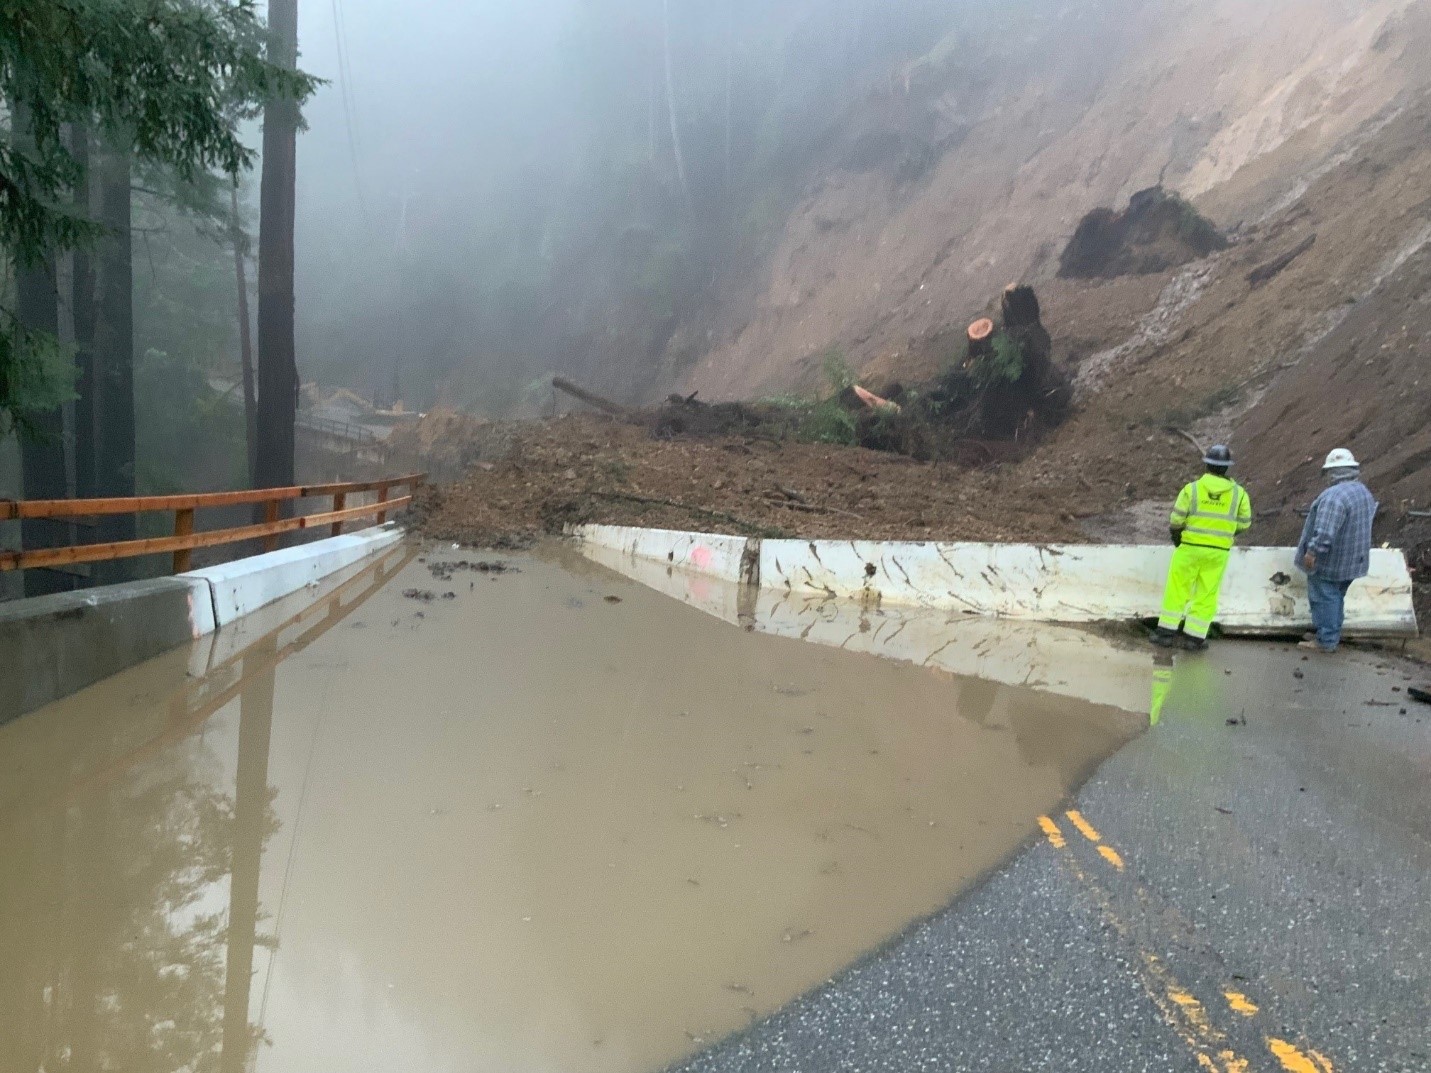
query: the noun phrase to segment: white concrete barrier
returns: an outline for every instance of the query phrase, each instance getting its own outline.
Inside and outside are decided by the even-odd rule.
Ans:
[[[221,628],[284,597],[297,592],[400,541],[404,532],[394,524],[386,525],[246,558],[184,574],[179,577],[205,583],[211,591],[213,628]]]
[[[162,578],[0,603],[0,724],[84,688],[123,669],[214,632],[213,602],[208,584],[191,579]]]
[[[120,671],[179,646],[210,638],[191,647],[190,664],[196,677],[202,675],[220,652],[242,645],[245,637],[270,627],[262,614],[230,630],[217,631],[290,595],[301,604],[302,594],[315,599],[341,581],[343,572],[401,541],[403,532],[392,524],[166,578],[0,603],[0,724],[60,699]]]
[[[742,579],[742,566],[749,544],[745,537],[620,526],[585,526],[573,531],[585,544],[610,550],[630,559],[647,559],[692,572],[737,581]]]
[[[946,610],[961,615],[1063,623],[1114,621],[1157,616],[1172,547],[768,540],[589,525],[573,531],[589,555],[596,548],[613,549],[628,560],[646,559],[705,576],[748,582],[797,596],[849,601],[866,608],[917,607]],[[1293,567],[1291,548],[1242,548],[1232,551],[1217,621],[1229,633],[1291,633],[1310,627],[1305,578]],[[1371,576],[1354,584],[1348,596],[1346,628],[1348,635],[1410,635],[1416,632],[1410,573],[1399,550],[1373,550]]]

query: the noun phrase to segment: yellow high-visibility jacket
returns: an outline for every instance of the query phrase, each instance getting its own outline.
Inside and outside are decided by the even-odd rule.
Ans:
[[[1170,517],[1170,528],[1182,531],[1182,544],[1228,550],[1234,546],[1236,536],[1249,528],[1252,521],[1251,502],[1246,490],[1231,479],[1213,474],[1206,474],[1182,488]]]

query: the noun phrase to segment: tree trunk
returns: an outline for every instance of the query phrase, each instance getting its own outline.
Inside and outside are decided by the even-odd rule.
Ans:
[[[289,486],[295,481],[295,428],[298,388],[295,352],[294,307],[294,228],[296,185],[296,135],[299,116],[298,103],[288,98],[269,99],[264,108],[258,280],[258,314],[257,427],[254,482],[261,487]],[[268,58],[271,63],[291,69],[297,64],[297,0],[270,0]]]
[[[673,152],[683,199],[689,208],[690,195],[680,132],[680,125],[674,87],[669,0],[663,0],[663,41],[666,99],[673,144]]]
[[[98,304],[94,328],[94,374],[97,435],[95,450],[96,490],[101,497],[130,497],[136,495],[136,442],[134,382],[134,333],[132,267],[132,210],[131,161],[127,148],[105,147],[99,172],[99,219],[108,232],[98,248],[97,277]],[[103,515],[98,528],[98,540],[106,542],[136,539],[136,520],[134,514]],[[107,583],[133,577],[133,560],[118,560],[95,566],[93,576]]]
[[[231,240],[233,245],[235,266],[245,423],[247,475],[250,486],[254,485],[256,474],[257,404],[252,349],[250,317],[246,272],[247,237],[242,230],[237,197],[238,181],[235,175],[231,185]]]
[[[65,463],[63,410],[57,408],[33,415],[34,435],[20,437],[24,499],[64,499],[68,494]],[[58,335],[59,320],[54,258],[48,255],[43,261],[30,266],[17,266],[15,286],[17,318],[26,329]],[[32,519],[21,522],[21,546],[25,551],[68,544],[68,526],[52,520]],[[62,572],[44,569],[29,569],[24,572],[24,591],[26,596],[44,595],[74,588],[71,576]]]
[[[240,695],[237,767],[232,832],[230,890],[228,917],[220,1073],[245,1073],[250,1068],[249,1057],[257,1038],[249,1020],[254,955],[257,939],[261,869],[270,797],[268,775],[275,686],[276,641],[271,639],[253,646],[250,657],[262,668],[245,676],[246,685]]]
[[[72,289],[71,305],[75,339],[76,395],[74,410],[75,492],[77,498],[92,498],[98,494],[96,458],[97,432],[97,415],[94,353],[96,285],[94,263],[88,249],[80,247],[73,252]],[[72,151],[82,173],[74,198],[76,213],[87,220],[93,218],[90,140],[88,127],[76,123],[72,130]]]

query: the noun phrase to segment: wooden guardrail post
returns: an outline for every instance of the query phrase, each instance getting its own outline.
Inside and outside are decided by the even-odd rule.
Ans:
[[[194,530],[194,518],[195,512],[193,508],[175,510],[174,527],[173,533],[176,538],[192,536]],[[181,548],[173,552],[173,573],[178,574],[186,573],[191,569],[192,557],[192,548]]]
[[[335,512],[344,510],[346,506],[346,493],[338,492],[333,495],[333,509]],[[343,523],[341,519],[332,524],[331,531],[331,535],[335,537],[341,535],[343,527]]]
[[[272,498],[265,503],[264,519],[266,524],[273,524],[279,522],[280,501]],[[273,533],[264,538],[264,552],[271,552],[277,550],[279,542],[279,534]]]
[[[383,484],[377,491],[377,501],[379,504],[386,503],[389,497],[389,485]],[[385,524],[387,517],[387,511],[380,511],[377,515],[377,525]]]

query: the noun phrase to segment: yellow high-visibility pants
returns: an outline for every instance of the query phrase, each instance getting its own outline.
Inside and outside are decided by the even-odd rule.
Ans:
[[[1176,631],[1183,624],[1186,636],[1205,640],[1217,613],[1220,588],[1230,553],[1226,550],[1202,547],[1185,543],[1175,549],[1168,574],[1159,628]]]
[[[1164,656],[1168,661],[1167,665],[1160,664],[1156,665],[1153,674],[1150,702],[1149,725],[1156,726],[1160,723],[1162,711],[1165,706],[1172,685],[1173,673],[1173,668],[1171,664],[1171,656]]]

